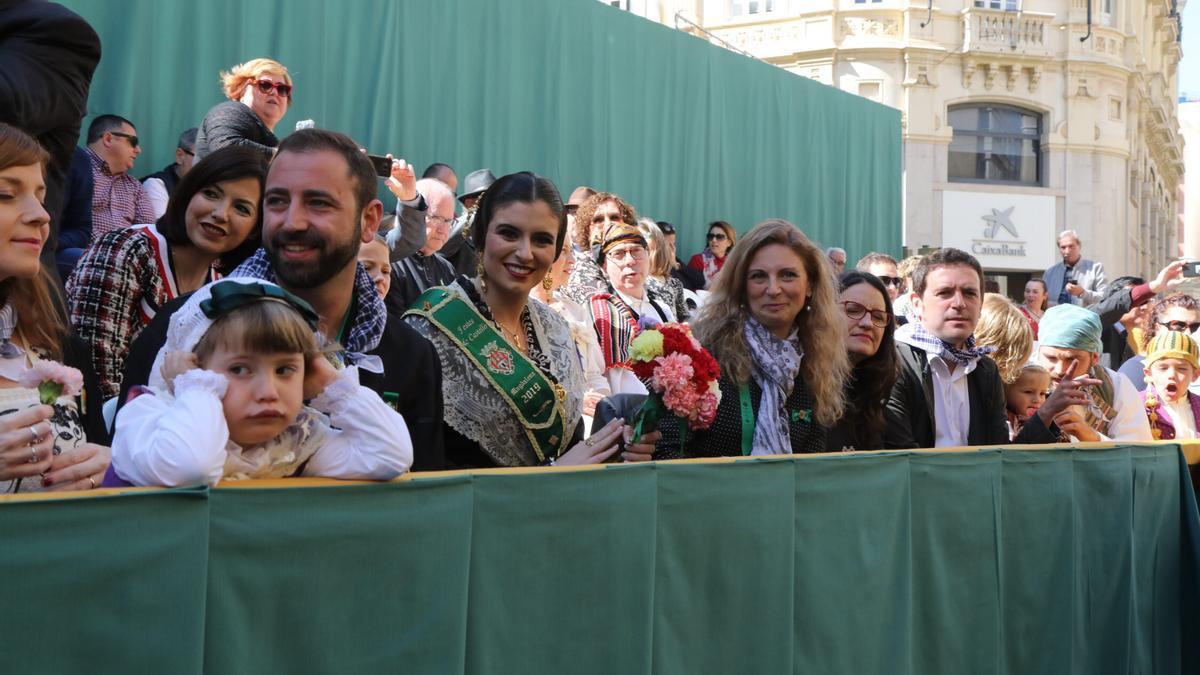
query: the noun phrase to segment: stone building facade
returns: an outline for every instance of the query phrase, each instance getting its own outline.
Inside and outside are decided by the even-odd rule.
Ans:
[[[898,0],[602,0],[743,52],[795,73],[902,110],[904,140],[904,242],[908,252],[947,244],[974,251],[1010,295],[1018,295],[1026,279],[1058,260],[1054,234],[1070,227],[1082,235],[1085,256],[1105,263],[1111,278],[1121,274],[1149,275],[1178,254],[1178,189],[1183,173],[1183,143],[1178,116],[1176,69],[1180,58],[1178,6],[1167,0],[1094,0],[1089,28],[1087,0],[940,0],[927,5]]]

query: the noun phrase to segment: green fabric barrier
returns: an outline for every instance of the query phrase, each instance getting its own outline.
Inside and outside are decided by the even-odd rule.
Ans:
[[[93,80],[89,114],[116,113],[133,120],[146,146],[133,173],[144,176],[172,161],[176,138],[222,99],[217,72],[251,58],[270,55],[289,67],[296,82],[295,103],[276,129],[284,136],[302,118],[346,132],[372,151],[401,153],[421,168],[436,160],[452,164],[462,180],[469,171],[487,165],[498,175],[528,168],[554,179],[565,195],[583,183],[623,195],[642,213],[679,226],[679,251],[686,255],[703,249],[706,223],[725,218],[742,231],[769,217],[786,217],[820,243],[847,248],[851,262],[870,250],[901,254],[901,124],[899,111],[820,84],[591,0],[351,0],[343,3],[330,0],[64,0],[94,25],[103,42],[103,57]]]
[[[88,499],[0,503],[0,653],[7,673],[109,672],[252,673],[890,673],[1195,673],[1199,518],[1187,468],[1174,444],[1097,450],[906,453],[604,467],[599,470],[450,474],[377,485],[161,491]]]
[[[82,673],[97,672],[198,674],[203,672],[205,604],[209,556],[209,491],[194,488],[91,499],[0,503],[0,673]]]

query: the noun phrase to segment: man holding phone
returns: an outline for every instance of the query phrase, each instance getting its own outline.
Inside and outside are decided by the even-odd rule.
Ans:
[[[1065,230],[1058,235],[1057,242],[1063,261],[1047,269],[1043,277],[1047,287],[1047,294],[1052,304],[1067,304],[1089,306],[1098,302],[1105,296],[1106,284],[1105,273],[1101,263],[1082,258],[1080,238],[1075,230]]]
[[[1083,390],[1088,396],[1083,405],[1075,405],[1056,415],[1055,422],[1062,431],[1078,441],[1148,441],[1154,439],[1137,390],[1128,378],[1100,364],[1099,357],[1102,330],[1099,315],[1070,303],[1049,308],[1039,324],[1039,343],[1034,360],[1049,371],[1056,389]]]
[[[426,243],[425,218],[428,206],[416,187],[417,180],[414,167],[403,159],[395,159],[390,153],[385,156],[368,155],[375,169],[376,175],[385,179],[385,184],[398,200],[394,227],[384,235],[389,248],[390,261],[395,262],[407,257],[422,248]]]

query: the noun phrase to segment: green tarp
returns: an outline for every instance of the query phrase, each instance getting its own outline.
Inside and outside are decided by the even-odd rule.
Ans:
[[[879,454],[709,463],[616,465],[596,470],[454,474],[388,484],[301,488],[151,491],[85,499],[0,502],[0,669],[6,673],[118,672],[123,673],[631,673],[1012,674],[1195,673],[1197,510],[1185,465],[1175,445],[1086,450]]]
[[[679,251],[700,251],[707,221],[727,219],[743,231],[769,217],[786,217],[824,245],[846,247],[852,260],[871,249],[901,254],[901,112],[803,78],[592,0],[64,0],[94,25],[103,42],[103,57],[90,90],[89,114],[116,113],[133,120],[147,148],[133,172],[144,176],[172,161],[176,137],[222,98],[217,73],[251,57],[270,56],[289,66],[296,84],[294,105],[276,130],[283,134],[302,118],[348,133],[371,151],[400,153],[422,168],[433,160],[451,163],[460,176],[485,165],[499,174],[528,169],[551,177],[565,193],[583,183],[623,195],[645,215],[680,225]]]

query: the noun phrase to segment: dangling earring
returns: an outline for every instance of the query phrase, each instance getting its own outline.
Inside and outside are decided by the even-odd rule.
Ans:
[[[483,261],[481,257],[477,263],[477,277],[479,280],[481,289],[485,294],[487,291],[487,287]]]
[[[553,287],[553,280],[550,273],[548,271],[541,282],[541,286],[548,295],[552,291]]]

